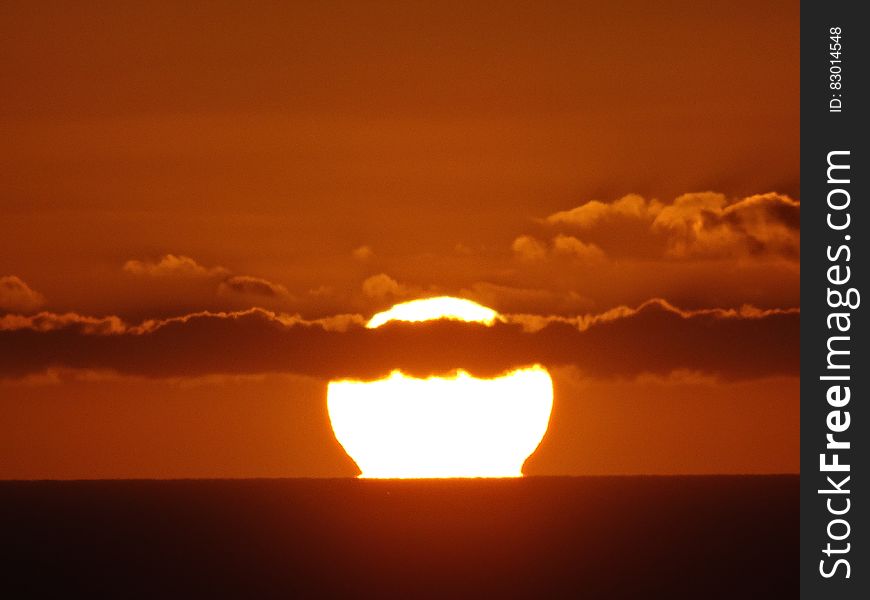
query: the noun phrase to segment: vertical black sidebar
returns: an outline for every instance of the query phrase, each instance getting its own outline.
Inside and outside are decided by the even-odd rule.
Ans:
[[[870,434],[867,409],[870,366],[865,350],[870,332],[862,303],[868,265],[866,236],[870,236],[870,218],[867,207],[867,131],[863,126],[869,106],[867,94],[867,41],[870,36],[870,24],[859,16],[860,2],[828,2],[818,0],[801,2],[801,475],[801,598],[838,600],[865,597],[870,586],[870,533],[867,529],[868,449]]]

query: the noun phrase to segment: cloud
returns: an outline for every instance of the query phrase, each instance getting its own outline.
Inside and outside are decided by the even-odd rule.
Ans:
[[[763,309],[749,305],[744,305],[738,308],[712,308],[685,310],[678,308],[663,298],[653,298],[636,307],[622,306],[615,307],[600,313],[587,314],[570,317],[555,315],[513,314],[504,317],[507,322],[519,324],[527,332],[537,332],[553,323],[569,324],[582,332],[596,325],[631,317],[647,310],[658,310],[673,314],[685,319],[704,317],[711,317],[717,319],[761,319],[776,315],[800,315],[800,308],[785,308]]]
[[[599,261],[604,259],[605,255],[601,248],[592,243],[587,243],[573,236],[559,234],[553,238],[550,245],[529,235],[522,235],[515,239],[512,245],[512,249],[517,257],[524,262],[539,262],[551,256],[568,256],[583,262]]]
[[[686,312],[657,299],[636,307],[620,307],[604,313],[572,318],[551,317],[530,327],[528,315],[506,315],[506,322],[491,327],[454,322],[392,323],[375,330],[364,329],[362,316],[350,315],[314,320],[257,309],[231,313],[204,312],[130,326],[110,319],[33,317],[0,330],[0,354],[8,358],[0,364],[0,377],[21,378],[55,368],[87,369],[154,378],[197,377],[212,374],[290,373],[324,379],[347,377],[367,379],[382,376],[396,368],[421,376],[462,368],[487,377],[517,366],[540,363],[550,367],[573,366],[596,378],[635,378],[644,373],[665,376],[679,369],[731,380],[797,374],[799,362],[799,315],[796,310],[718,309]]]
[[[42,373],[30,375],[17,379],[0,379],[0,385],[23,387],[35,387],[54,386],[72,382],[100,383],[105,382],[128,382],[146,383],[153,382],[155,379],[137,375],[127,375],[111,370],[83,369],[75,369],[59,367],[48,369]],[[159,379],[162,383],[183,388],[188,388],[257,382],[265,381],[270,374],[212,374],[190,377],[171,377]],[[284,377],[293,378],[291,374]]]
[[[156,261],[130,259],[123,266],[123,270],[135,276],[178,281],[198,281],[210,285],[217,279],[216,293],[223,298],[242,300],[252,297],[261,301],[270,300],[286,300],[293,297],[284,286],[260,277],[233,274],[229,269],[221,266],[205,267],[192,258],[184,255],[167,254]]]
[[[545,221],[550,224],[557,225],[561,224],[575,226],[581,228],[589,228],[601,222],[612,218],[635,219],[645,219],[651,214],[657,214],[662,205],[655,199],[648,203],[644,198],[636,194],[629,194],[611,203],[606,203],[595,200],[590,201],[582,205],[570,210],[558,212],[546,217]]]
[[[241,275],[230,277],[221,282],[218,287],[218,293],[225,295],[248,295],[259,296],[269,298],[284,298],[289,297],[289,293],[285,287],[279,284],[276,284],[264,279],[250,276]]]
[[[634,250],[646,258],[657,256],[670,259],[776,257],[799,261],[800,233],[800,203],[784,195],[773,193],[760,194],[730,201],[725,195],[712,192],[685,193],[669,203],[646,199],[633,193],[610,203],[594,200],[572,209],[551,214],[541,221],[546,228],[584,231],[584,246],[603,246],[606,252],[622,252]],[[577,248],[581,253],[584,249],[563,235],[554,238],[554,244],[563,249]],[[534,239],[526,234],[518,239]]]
[[[21,279],[13,274],[6,276],[0,276],[0,310],[19,312],[27,313],[37,309],[44,304],[45,300],[44,296],[31,288]]]
[[[729,204],[722,194],[684,194],[659,212],[652,224],[653,230],[666,232],[668,239],[668,254],[675,257],[692,256],[755,255],[778,255],[797,260],[800,252],[800,203],[787,197],[774,194],[754,195]]]
[[[29,316],[11,314],[0,317],[0,332],[6,331],[29,330],[40,332],[45,332],[65,329],[74,331],[84,334],[98,334],[105,335],[126,333],[127,327],[123,320],[116,316],[98,317],[86,316],[75,313],[68,313],[60,314],[48,312],[42,312],[37,314]]]
[[[382,273],[366,278],[362,285],[362,290],[365,295],[370,298],[382,299],[391,296],[400,296],[407,293],[407,288],[388,275]]]
[[[174,324],[185,324],[197,319],[243,319],[256,315],[286,326],[318,326],[327,331],[345,331],[352,326],[362,326],[368,321],[360,314],[340,314],[317,319],[306,319],[297,314],[278,313],[260,308],[252,308],[240,311],[200,311],[179,316],[160,319],[148,319],[137,325],[128,324],[118,316],[94,317],[71,312],[62,314],[44,312],[29,316],[19,315],[8,315],[0,316],[0,332],[7,331],[29,330],[39,332],[66,330],[89,335],[116,335],[120,334],[141,335],[151,333],[163,327]]]
[[[125,262],[122,269],[128,273],[139,276],[160,277],[197,278],[222,277],[230,274],[225,268],[221,267],[206,268],[187,256],[182,255],[166,254],[157,261],[132,259]]]
[[[531,236],[527,235],[521,235],[514,240],[511,247],[516,256],[522,260],[531,262],[534,261],[543,260],[547,254],[547,249],[545,244]]]
[[[364,262],[370,259],[375,255],[371,247],[367,245],[364,245],[357,248],[352,251],[352,255],[355,259],[359,261]]]
[[[306,319],[297,314],[278,313],[260,308],[252,308],[247,310],[237,311],[201,311],[180,316],[161,319],[149,319],[136,326],[124,325],[124,332],[136,335],[140,335],[152,333],[163,327],[178,325],[182,325],[202,319],[239,320],[258,318],[277,323],[286,327],[300,326],[305,327],[318,327],[326,331],[344,332],[353,326],[363,327],[367,321],[361,314],[340,314],[317,319]]]
[[[584,261],[593,261],[602,260],[605,256],[603,251],[597,245],[590,243],[585,243],[574,236],[558,235],[553,240],[553,251],[559,254],[566,254],[580,259]]]

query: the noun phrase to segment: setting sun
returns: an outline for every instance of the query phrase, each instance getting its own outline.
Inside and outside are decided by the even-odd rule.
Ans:
[[[515,370],[491,379],[477,378],[462,370],[448,375],[422,379],[408,376],[397,370],[377,381],[334,381],[329,383],[327,398],[328,410],[335,436],[360,469],[363,478],[519,477],[524,462],[538,446],[547,429],[553,401],[552,381],[548,372],[540,365]],[[403,303],[374,316],[367,327],[374,328],[393,320],[416,322],[438,319],[450,319],[491,324],[498,318],[496,312],[473,302],[456,298],[441,297]]]
[[[395,305],[388,310],[375,314],[365,326],[369,328],[376,328],[391,321],[419,322],[438,319],[443,319],[483,323],[490,326],[497,320],[498,314],[493,310],[469,300],[445,296],[415,300]]]

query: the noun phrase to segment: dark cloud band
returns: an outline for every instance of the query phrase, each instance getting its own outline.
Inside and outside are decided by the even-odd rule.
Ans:
[[[112,370],[122,374],[160,378],[225,374],[283,372],[323,378],[375,378],[397,369],[420,376],[442,373],[461,368],[480,376],[491,376],[518,366],[537,363],[552,367],[569,364],[598,377],[631,377],[646,373],[667,374],[679,369],[699,371],[731,380],[797,373],[799,348],[799,315],[796,310],[774,311],[681,311],[659,300],[634,309],[627,308],[610,311],[599,318],[572,322],[564,319],[538,320],[529,328],[528,317],[518,316],[492,326],[445,321],[412,324],[396,322],[372,331],[362,327],[359,318],[341,317],[313,322],[254,309],[238,313],[205,313],[132,327],[84,328],[69,314],[63,323],[49,328],[43,315],[39,328],[23,320],[0,331],[0,376],[18,378],[56,368]]]

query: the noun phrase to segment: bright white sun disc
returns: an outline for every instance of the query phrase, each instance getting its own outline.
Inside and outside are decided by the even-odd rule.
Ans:
[[[372,382],[336,381],[328,385],[328,411],[336,437],[366,478],[521,477],[521,466],[537,447],[546,432],[552,407],[553,390],[551,378],[544,368],[536,366],[491,379],[478,379],[461,370],[453,377],[412,378],[396,371],[386,378]]]
[[[537,448],[547,430],[553,402],[552,378],[543,366],[535,366],[513,370],[495,378],[478,378],[461,369],[450,375],[421,378],[410,377],[395,369],[388,377],[373,381],[340,380],[329,382],[327,393],[328,414],[337,440],[361,470],[361,477],[372,478],[519,477],[525,461]],[[366,326],[372,329],[394,320],[417,322],[439,319],[449,319],[493,325],[499,317],[495,311],[470,301],[452,297],[438,297],[402,303],[374,316]]]

